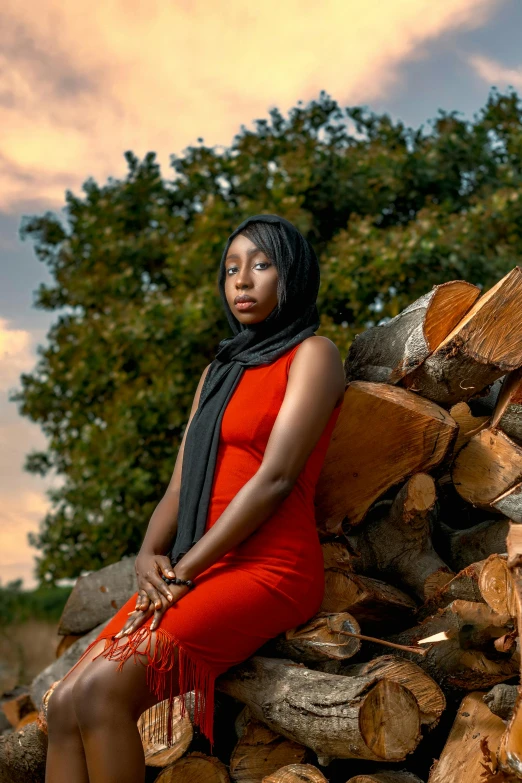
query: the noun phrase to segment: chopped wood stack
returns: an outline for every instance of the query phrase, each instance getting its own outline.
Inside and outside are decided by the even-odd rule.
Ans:
[[[144,746],[147,766],[159,768],[158,782],[196,780],[245,783],[476,783],[497,783],[522,780],[522,696],[519,689],[522,598],[522,410],[522,269],[517,266],[486,293],[462,280],[436,286],[393,319],[356,337],[345,360],[347,384],[344,401],[317,487],[316,514],[325,563],[325,593],[321,611],[308,622],[267,643],[254,656],[217,679],[215,756],[208,755],[204,739],[194,733],[189,715],[180,720],[173,747]],[[31,694],[39,719],[0,738],[0,773],[7,782],[21,780],[16,743],[34,761],[31,780],[40,780],[46,705],[54,685],[136,587],[128,582],[131,559],[80,579],[62,616],[60,657],[34,681]],[[154,720],[154,707],[139,718],[144,725]]]

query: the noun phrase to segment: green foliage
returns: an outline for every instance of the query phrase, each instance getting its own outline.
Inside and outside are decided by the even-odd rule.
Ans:
[[[522,207],[520,203],[522,128],[520,102],[515,92],[502,95],[493,90],[485,107],[471,122],[441,111],[428,130],[407,128],[359,107],[342,109],[322,91],[319,100],[292,109],[286,119],[274,108],[269,119],[256,120],[253,132],[243,127],[229,148],[187,147],[182,157],[172,156],[173,181],[163,180],[152,152],[141,161],[127,152],[128,176],[100,186],[91,179],[84,184],[82,197],[66,192],[65,222],[51,213],[24,219],[20,235],[34,240],[36,253],[54,275],[54,286],[39,286],[36,306],[60,311],[34,373],[21,375],[22,388],[12,398],[20,403],[20,412],[41,425],[49,440],[48,451],[28,454],[26,469],[45,476],[52,469],[64,477],[64,486],[49,493],[54,504],[39,533],[28,538],[39,551],[37,576],[42,582],[77,576],[84,569],[97,569],[138,550],[152,512],[169,480],[200,373],[213,357],[218,341],[230,333],[217,293],[216,276],[223,245],[230,231],[246,216],[268,210],[286,216],[310,239],[321,259],[322,281],[318,305],[321,316],[321,333],[330,337],[345,355],[356,332],[394,315],[434,284],[460,278],[487,288],[517,263],[522,253]]]
[[[4,632],[7,626],[20,623],[30,620],[38,620],[52,622],[58,622],[66,602],[71,592],[71,588],[44,585],[34,590],[22,590],[22,579],[17,579],[0,586],[0,624]]]

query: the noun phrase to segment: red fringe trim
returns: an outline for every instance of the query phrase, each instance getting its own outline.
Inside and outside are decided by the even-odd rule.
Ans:
[[[187,698],[194,690],[194,713],[193,722],[209,741],[213,752],[214,685],[217,674],[208,663],[196,658],[183,647],[173,634],[160,627],[155,630],[156,638],[154,652],[151,656],[152,633],[149,625],[144,625],[135,630],[132,634],[116,639],[111,636],[100,636],[90,643],[80,658],[62,679],[64,680],[88,654],[101,639],[105,638],[105,647],[92,660],[102,655],[107,659],[120,661],[116,671],[121,671],[126,660],[133,654],[135,665],[139,662],[146,667],[146,683],[162,704],[157,706],[152,731],[149,724],[148,740],[169,747],[173,744],[173,735],[174,723],[173,716],[174,698],[179,697],[181,718],[187,713]],[[172,678],[169,677],[170,683],[169,694],[165,693],[167,686],[167,673],[171,671],[175,663],[174,647],[178,649],[180,694],[172,693]],[[144,651],[139,653],[138,648],[146,637],[149,641]],[[143,662],[139,655],[147,655],[147,663]],[[138,730],[144,739],[142,727]]]

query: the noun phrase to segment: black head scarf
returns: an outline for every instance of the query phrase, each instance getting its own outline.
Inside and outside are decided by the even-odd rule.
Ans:
[[[207,373],[201,392],[199,404],[190,424],[185,441],[179,502],[177,535],[169,556],[173,566],[204,535],[217,454],[222,417],[232,393],[246,368],[271,363],[315,332],[320,324],[316,302],[320,281],[319,263],[313,248],[303,235],[287,220],[275,214],[262,214],[249,217],[240,224],[228,238],[222,256],[218,276],[219,293],[234,336],[222,340]],[[271,259],[278,266],[278,279],[284,281],[284,295],[269,315],[262,322],[246,325],[237,320],[229,307],[225,293],[225,261],[231,242],[249,224],[257,221],[276,224],[280,227],[282,242],[286,250],[281,259]]]

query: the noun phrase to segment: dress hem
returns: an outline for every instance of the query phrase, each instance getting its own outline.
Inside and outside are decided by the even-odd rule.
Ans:
[[[113,634],[100,634],[86,649],[79,659],[61,680],[64,680],[101,640],[105,639],[105,647],[91,660],[95,660],[102,654],[106,659],[120,661],[116,671],[121,671],[126,660],[133,654],[135,664],[139,661],[146,669],[146,683],[159,700],[156,710],[152,731],[150,724],[147,738],[142,726],[138,726],[142,740],[155,742],[171,747],[173,743],[174,723],[173,717],[174,699],[180,698],[180,714],[183,718],[187,712],[187,697],[194,691],[193,723],[209,741],[212,750],[214,745],[213,726],[215,680],[219,674],[208,663],[188,652],[174,634],[160,627],[155,630],[156,640],[153,654],[150,653],[152,638],[151,625],[146,625],[123,637],[115,639]],[[179,685],[179,694],[172,693],[172,677],[169,678],[170,688],[166,695],[167,675],[175,666],[175,647],[178,651]],[[145,651],[137,651],[144,639],[148,639]],[[137,656],[147,656],[146,663]]]

